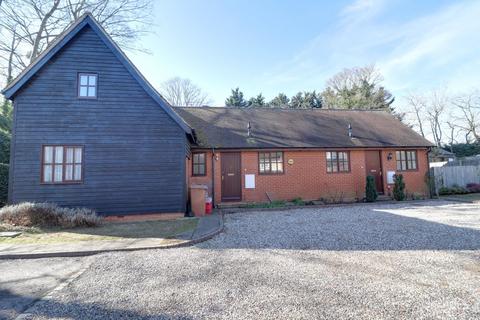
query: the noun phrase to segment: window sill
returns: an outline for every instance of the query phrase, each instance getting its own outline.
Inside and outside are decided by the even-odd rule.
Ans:
[[[39,184],[44,185],[77,185],[85,183],[82,181],[69,181],[67,182],[42,182]]]

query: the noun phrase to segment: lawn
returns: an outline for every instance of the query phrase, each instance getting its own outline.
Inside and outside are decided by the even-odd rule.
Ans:
[[[480,202],[480,193],[471,193],[467,194],[463,194],[451,195],[442,196],[439,198],[451,199],[455,199],[472,202]]]
[[[0,244],[41,244],[85,241],[112,240],[142,238],[172,238],[176,235],[186,232],[195,228],[198,222],[198,218],[182,218],[180,219],[165,221],[161,220],[155,221],[127,222],[107,222],[97,227],[87,228],[62,229],[60,228],[26,228],[21,235],[14,238],[0,238]],[[0,226],[0,231],[7,231],[5,226]]]

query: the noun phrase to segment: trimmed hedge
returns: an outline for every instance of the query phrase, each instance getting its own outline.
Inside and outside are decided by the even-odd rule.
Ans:
[[[404,181],[403,176],[402,174],[395,174],[394,177],[394,182],[393,195],[394,199],[398,201],[402,201],[405,200],[406,196],[405,191],[405,185]]]
[[[369,202],[375,202],[378,196],[376,189],[374,177],[369,175],[366,179],[366,201]]]

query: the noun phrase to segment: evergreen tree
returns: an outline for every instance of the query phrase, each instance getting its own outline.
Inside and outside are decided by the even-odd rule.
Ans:
[[[374,177],[369,175],[366,179],[366,201],[369,202],[375,202],[378,196],[376,189]]]
[[[265,107],[267,106],[265,102],[265,98],[261,93],[254,97],[250,98],[248,102],[250,107]]]
[[[284,93],[279,93],[276,97],[271,100],[268,105],[273,108],[284,107],[288,107],[290,100]]]
[[[321,93],[324,103],[324,107],[328,108],[351,109],[384,109],[393,112],[391,106],[395,99],[392,94],[381,85],[383,78],[374,65],[365,67],[357,67],[349,69],[345,69],[335,75],[327,81],[327,88]]]
[[[321,108],[322,106],[322,101],[321,96],[316,93],[316,91],[310,92],[304,91],[306,92],[299,92],[294,96],[290,99],[290,108],[298,109]]]
[[[405,191],[405,185],[402,174],[396,174],[394,177],[394,184],[393,193],[394,199],[398,201],[402,201],[405,200],[406,196]]]
[[[12,120],[13,114],[13,109],[12,105],[10,101],[5,99],[2,104],[0,112],[0,130],[2,130],[8,133],[11,133],[13,118]]]
[[[238,87],[236,89],[232,89],[231,92],[231,96],[226,99],[225,101],[225,105],[229,107],[234,107],[243,108],[248,107],[248,103],[244,98],[244,93],[240,91]]]

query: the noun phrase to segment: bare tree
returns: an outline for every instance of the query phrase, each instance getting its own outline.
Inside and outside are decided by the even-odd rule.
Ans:
[[[453,105],[457,107],[460,112],[460,116],[456,118],[455,124],[459,129],[465,133],[466,140],[468,144],[470,134],[472,134],[476,142],[480,141],[480,95],[478,91],[475,91],[470,93],[456,97],[453,101]]]
[[[427,103],[425,97],[418,95],[417,95],[410,93],[406,98],[409,109],[413,109],[411,111],[414,115],[414,120],[415,122],[414,127],[417,127],[422,137],[426,137],[424,128],[423,119],[424,114],[427,108]]]
[[[430,103],[426,111],[426,118],[430,126],[431,133],[435,144],[440,147],[442,143],[443,135],[443,129],[445,121],[444,117],[445,115],[445,111],[447,107],[449,102],[449,98],[444,94],[437,91],[433,91],[431,96]]]
[[[207,94],[202,91],[197,85],[193,84],[191,80],[176,77],[168,80],[163,83],[160,90],[162,94],[168,101],[171,105],[178,106],[191,106],[195,107],[204,106],[211,102]]]
[[[147,32],[152,20],[152,0],[11,0],[1,3],[0,12],[0,65],[4,71],[3,75],[6,79],[14,76],[29,64],[60,34],[76,19],[86,12],[90,12],[116,41],[120,46],[128,50],[142,49],[135,46],[137,38]]]

